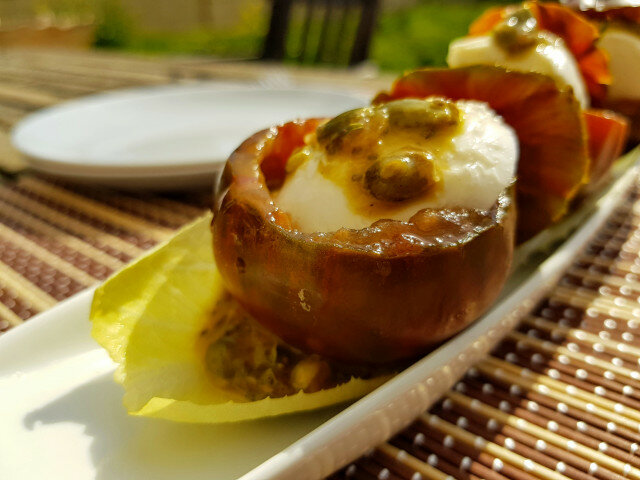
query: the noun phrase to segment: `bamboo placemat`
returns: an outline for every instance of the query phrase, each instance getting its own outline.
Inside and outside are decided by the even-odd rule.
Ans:
[[[536,479],[640,479],[640,183],[637,179],[630,193],[584,251],[578,252],[574,262],[551,292],[489,356],[470,370],[437,404],[406,429],[330,478],[380,480],[460,479],[523,480]]]
[[[178,228],[204,212],[208,203],[209,192],[201,192],[188,196],[174,197],[117,192],[100,189],[67,185],[31,175],[25,175],[16,180],[0,184],[0,331],[6,331],[85,288],[103,280],[157,243],[168,238]]]

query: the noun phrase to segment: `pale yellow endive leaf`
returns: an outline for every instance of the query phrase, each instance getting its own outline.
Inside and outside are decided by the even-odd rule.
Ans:
[[[389,377],[380,377],[369,380],[354,379],[337,387],[309,394],[301,393],[284,397],[242,402],[232,401],[228,393],[214,386],[196,347],[198,336],[205,326],[211,310],[224,290],[212,254],[211,213],[185,227],[172,238],[112,277],[96,290],[91,311],[92,335],[109,353],[118,366],[115,379],[125,387],[124,404],[130,414],[163,418],[182,422],[215,423],[240,421],[313,409],[348,401],[364,395],[384,382]]]

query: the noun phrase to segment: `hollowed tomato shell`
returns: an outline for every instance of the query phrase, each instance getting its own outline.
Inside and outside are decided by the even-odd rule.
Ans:
[[[288,216],[276,209],[269,187],[277,187],[284,177],[286,161],[291,153],[318,124],[317,119],[291,123],[258,133],[246,141],[231,155],[217,188],[212,228],[215,258],[227,288],[260,322],[287,342],[299,348],[349,363],[374,364],[388,363],[417,356],[433,345],[460,331],[485,311],[498,295],[508,274],[514,246],[515,215],[509,191],[503,193],[484,223],[457,243],[438,246],[419,245],[414,241],[420,230],[412,222],[382,221],[366,229],[309,234],[299,232],[291,227]]]
[[[636,99],[619,99],[615,100],[607,99],[601,103],[603,107],[623,115],[628,119],[629,127],[629,133],[628,138],[629,142],[628,147],[637,145],[640,141],[640,100]]]
[[[590,164],[584,119],[579,105],[570,89],[560,89],[551,77],[535,73],[511,71],[500,67],[480,65],[453,69],[428,68],[411,71],[396,79],[389,91],[380,93],[372,102],[381,103],[403,98],[424,98],[435,95],[457,100],[462,99],[484,101],[513,128],[518,137],[520,149],[516,187],[518,211],[518,242],[524,241],[561,219],[567,212],[572,200],[588,180]]]

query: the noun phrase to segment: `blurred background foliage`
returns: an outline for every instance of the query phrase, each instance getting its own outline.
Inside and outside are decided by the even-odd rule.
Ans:
[[[1,0],[0,5],[0,24],[4,28],[25,19],[30,13],[41,23],[91,23],[95,24],[94,45],[100,48],[120,49],[139,53],[158,54],[210,55],[225,58],[254,58],[259,55],[269,22],[270,4],[268,0],[11,0]],[[502,0],[383,0],[371,46],[370,61],[382,70],[399,71],[420,66],[444,64],[447,48],[451,39],[465,34],[470,22],[487,8],[498,3],[509,3]],[[295,14],[291,29],[301,28],[302,18],[297,23]]]

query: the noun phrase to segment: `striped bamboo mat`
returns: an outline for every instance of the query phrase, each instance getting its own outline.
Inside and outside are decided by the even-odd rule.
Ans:
[[[583,252],[578,252],[575,261],[549,295],[487,358],[477,365],[431,409],[398,435],[333,476],[331,480],[358,479],[366,480],[475,479],[507,480],[559,479],[640,479],[640,181]]]
[[[0,331],[5,331],[87,287],[101,281],[152,246],[168,237],[178,228],[204,212],[208,202],[209,192],[202,192],[178,198],[117,192],[76,186],[72,187],[25,174],[17,180],[0,183]]]

